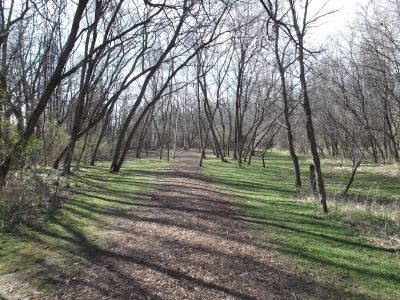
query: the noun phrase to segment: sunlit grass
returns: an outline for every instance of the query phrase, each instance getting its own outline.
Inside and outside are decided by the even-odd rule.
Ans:
[[[169,163],[156,159],[144,159],[126,163],[120,174],[110,174],[108,170],[109,164],[101,163],[95,167],[87,167],[83,168],[71,178],[75,192],[65,200],[63,207],[51,215],[46,215],[40,218],[36,227],[21,226],[16,232],[0,233],[0,274],[33,269],[26,281],[34,280],[38,287],[45,290],[49,285],[44,283],[49,280],[49,277],[41,278],[38,274],[48,267],[48,272],[52,268],[55,273],[67,273],[76,272],[77,266],[83,266],[88,263],[87,259],[95,252],[103,247],[106,239],[101,238],[105,231],[104,224],[116,217],[125,216],[135,213],[135,202],[138,201],[136,195],[153,190],[155,177],[159,169],[164,167]]]
[[[356,197],[360,200],[375,201],[385,202],[387,200],[396,200],[400,201],[400,169],[399,165],[392,163],[383,164],[381,163],[363,162],[358,170],[354,181],[349,192],[349,196]],[[325,179],[327,183],[327,190],[331,197],[342,193],[348,181],[352,168],[352,161],[339,157],[326,157],[321,159],[321,162]],[[308,167],[312,160],[310,156],[306,155],[299,155],[303,176],[303,180],[308,178]],[[280,154],[285,157],[289,157],[286,152],[281,151]],[[277,151],[273,152],[276,156]]]
[[[287,154],[282,152],[274,152],[267,162],[268,168],[263,168],[260,160],[254,159],[251,166],[245,165],[241,168],[232,162],[224,164],[214,159],[208,159],[205,164],[204,171],[220,186],[230,190],[235,197],[235,201],[240,205],[239,213],[247,220],[249,225],[255,226],[265,232],[265,237],[260,237],[261,242],[274,245],[290,263],[302,269],[306,269],[317,275],[313,277],[333,293],[345,297],[366,298],[364,297],[395,299],[400,297],[400,261],[398,252],[370,243],[362,236],[356,234],[342,224],[334,221],[331,217],[316,212],[316,203],[310,203],[299,200],[293,189],[293,178],[291,164]],[[356,179],[354,188],[350,193],[359,193],[363,195],[368,195],[368,188],[375,182],[379,183],[384,197],[394,200],[390,195],[395,194],[400,184],[400,179],[391,177],[396,186],[386,183],[386,179],[365,171]],[[328,170],[326,176],[328,189],[330,193],[342,187],[345,180],[341,173]],[[308,157],[301,157],[303,185],[307,185]]]

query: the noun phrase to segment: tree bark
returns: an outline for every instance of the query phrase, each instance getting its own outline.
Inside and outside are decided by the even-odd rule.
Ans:
[[[275,23],[275,55],[280,75],[282,98],[285,124],[286,128],[287,138],[289,151],[295,175],[295,188],[300,190],[301,186],[301,176],[299,163],[298,158],[295,151],[294,140],[291,125],[290,119],[289,102],[287,89],[286,82],[286,77],[285,75],[286,71],[281,58],[279,51],[279,27],[276,20]]]
[[[26,146],[28,141],[33,134],[40,117],[45,109],[56,87],[60,84],[65,66],[72,51],[75,45],[81,20],[86,7],[88,3],[88,0],[79,0],[77,7],[68,37],[53,73],[51,77],[39,99],[37,104],[30,117],[21,138],[16,142],[10,154],[7,154],[0,166],[0,185],[4,185],[7,176],[10,170],[12,163],[17,159],[19,154],[22,153]]]
[[[305,27],[301,30],[298,24],[297,15],[296,10],[294,6],[293,0],[290,0],[291,12],[297,37],[298,59],[299,68],[300,74],[299,73],[303,102],[303,108],[305,113],[306,121],[306,129],[314,164],[317,176],[318,185],[320,197],[321,204],[324,213],[328,213],[325,185],[323,177],[317,143],[316,141],[314,127],[312,117],[312,111],[308,91],[305,68],[304,47],[304,42],[303,40],[305,32]],[[306,16],[307,6],[305,9],[305,18]],[[305,20],[304,22],[304,27],[306,25]],[[308,6],[309,2],[306,3]]]

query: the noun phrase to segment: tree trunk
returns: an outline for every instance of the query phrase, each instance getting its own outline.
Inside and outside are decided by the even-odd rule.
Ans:
[[[281,59],[279,51],[279,27],[276,20],[275,23],[275,55],[280,75],[282,95],[282,99],[284,108],[284,117],[286,129],[288,144],[289,151],[292,162],[295,175],[295,188],[300,190],[301,186],[301,176],[298,158],[295,151],[294,141],[292,131],[290,119],[289,102],[287,89],[286,82],[285,68]]]
[[[356,173],[358,169],[361,164],[362,160],[360,159],[357,163],[353,163],[352,173],[351,174],[348,182],[345,189],[342,194],[343,197],[346,197],[351,186],[354,180]]]
[[[173,159],[177,158],[176,157],[176,153],[177,139],[178,126],[179,110],[176,115],[175,125],[174,140],[173,155]],[[186,122],[185,123],[186,125]],[[185,137],[184,138],[185,140]]]
[[[96,144],[94,149],[92,155],[90,163],[91,166],[94,166],[97,158],[98,151],[102,142],[104,136],[109,122],[110,122],[111,115],[113,110],[112,106],[108,111],[107,114],[105,121],[102,127],[102,129]]]
[[[305,113],[306,121],[306,129],[314,164],[317,176],[320,198],[321,203],[324,213],[327,213],[328,211],[326,200],[326,194],[325,187],[317,145],[312,117],[312,113],[311,106],[308,94],[308,90],[306,81],[305,66],[304,60],[303,37],[299,35],[299,48],[298,46],[299,54],[298,59],[300,70],[300,80],[303,98],[303,108]]]
[[[309,171],[310,186],[311,192],[315,195],[317,192],[317,186],[316,175],[315,166],[312,164],[310,164]]]
[[[78,4],[67,40],[60,55],[53,73],[49,81],[39,99],[37,105],[33,111],[27,123],[25,130],[22,135],[21,139],[16,142],[13,148],[13,151],[8,154],[0,165],[0,184],[4,185],[12,163],[25,148],[27,143],[27,142],[34,132],[37,122],[45,109],[54,91],[61,81],[64,68],[75,45],[76,39],[79,29],[82,16],[88,3],[88,0],[80,0]]]

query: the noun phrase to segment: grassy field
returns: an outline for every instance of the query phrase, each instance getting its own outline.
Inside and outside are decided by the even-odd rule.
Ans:
[[[17,232],[9,233],[0,233],[0,288],[2,284],[2,274],[12,273],[17,274],[21,282],[31,282],[35,288],[43,291],[47,289],[59,280],[68,280],[69,275],[83,267],[88,263],[87,258],[91,256],[93,252],[102,247],[105,239],[101,239],[108,230],[102,226],[115,216],[127,214],[134,214],[134,202],[136,195],[154,189],[152,181],[155,177],[157,170],[166,166],[168,162],[157,159],[143,159],[132,162],[127,162],[120,174],[109,174],[108,169],[109,164],[100,164],[96,167],[84,168],[71,179],[76,192],[65,200],[64,206],[52,215],[44,216],[38,220],[38,224],[33,227],[21,226]],[[59,279],[58,274],[65,274]],[[20,289],[31,288],[19,286]]]
[[[259,240],[268,245],[274,245],[282,257],[296,268],[310,270],[314,278],[335,294],[353,298],[400,299],[400,259],[398,250],[387,248],[372,242],[363,235],[355,233],[348,224],[336,221],[337,215],[333,212],[327,218],[316,210],[317,204],[297,199],[293,189],[293,178],[291,164],[287,154],[282,152],[274,152],[267,162],[268,168],[263,169],[258,159],[254,159],[251,166],[245,165],[240,169],[234,162],[222,163],[215,159],[208,159],[203,170],[220,186],[231,191],[239,208],[238,212],[251,228],[261,229],[266,234]],[[375,188],[378,192],[375,197],[380,196],[388,201],[396,202],[400,193],[400,179],[393,174],[388,175],[379,167],[366,166],[361,168],[351,192],[361,199],[372,199],[371,188]],[[344,167],[339,161],[325,160],[324,164],[328,189],[331,195],[342,189],[347,178]],[[303,185],[308,185],[308,157],[301,157]]]
[[[353,197],[359,197],[361,202],[362,200],[373,201],[384,203],[385,202],[397,202],[400,206],[400,170],[398,166],[394,164],[385,164],[363,163],[357,172],[356,179],[353,184],[350,191]],[[344,187],[348,179],[348,175],[351,171],[351,162],[338,158],[326,158],[321,160],[325,173],[325,177],[328,184],[328,191],[332,194],[336,192],[343,192]],[[303,161],[312,161],[303,157]]]

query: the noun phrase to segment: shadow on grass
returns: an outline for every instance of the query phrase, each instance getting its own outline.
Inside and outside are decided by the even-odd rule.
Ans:
[[[333,297],[354,298],[368,298],[370,290],[364,287],[369,277],[383,288],[393,289],[400,279],[399,275],[389,264],[394,254],[392,250],[369,245],[326,219],[315,218],[309,206],[292,200],[293,194],[290,186],[287,162],[278,159],[269,161],[270,169],[248,167],[239,169],[233,164],[219,164],[209,160],[206,171],[221,188],[218,192],[210,187],[210,180],[188,172],[160,170],[144,165],[127,170],[121,175],[109,174],[106,167],[88,168],[76,177],[77,183],[82,187],[73,198],[65,202],[64,209],[44,219],[41,226],[20,232],[19,241],[34,244],[38,251],[26,256],[27,261],[36,255],[43,266],[48,266],[48,272],[39,277],[42,283],[53,278],[52,284],[63,288],[67,279],[76,278],[68,282],[70,290],[88,289],[103,297],[116,298],[141,298],[162,299],[151,286],[144,283],[142,279],[128,272],[140,268],[145,268],[189,286],[220,292],[239,299],[258,299],[236,288],[197,277],[164,262],[155,252],[131,245],[126,251],[115,248],[104,239],[104,232],[123,237],[142,234],[131,230],[126,222],[142,222],[195,232],[200,235],[210,235],[222,242],[231,240],[243,245],[251,245],[265,251],[271,251],[271,244],[261,245],[256,241],[232,234],[228,235],[219,227],[207,226],[200,222],[194,227],[178,216],[189,214],[200,220],[211,220],[219,225],[250,224],[272,236],[273,245],[289,255],[306,262],[306,268],[327,268],[335,274],[349,274],[347,287],[332,284],[327,280],[321,280],[321,287]],[[200,247],[164,236],[154,235],[154,240],[161,240],[172,249],[190,249],[204,255],[214,256],[236,262],[237,266],[248,265],[265,269],[265,274],[279,274],[280,286],[288,286],[294,290],[312,294],[310,278],[293,274],[273,266],[253,260],[248,256],[233,255],[227,251],[219,251],[207,245]],[[178,196],[161,198],[149,197],[148,191],[162,183],[159,191],[175,189],[180,191]],[[178,185],[173,178],[195,179],[198,184]],[[240,200],[234,203],[217,200],[216,197],[226,197],[238,194]],[[181,256],[182,262],[187,265],[199,264],[189,256]],[[99,272],[100,277],[81,276],[86,269]],[[146,216],[138,212],[145,211],[163,212],[164,216]],[[56,253],[60,263],[45,258]],[[215,272],[215,265],[201,265],[211,272]],[[355,285],[361,286],[363,292],[356,292]],[[13,249],[11,244],[4,249],[0,246],[1,251]],[[266,277],[260,285],[270,283]],[[74,266],[73,261],[80,263]],[[188,200],[195,198],[196,202]]]
[[[55,214],[46,220],[53,225],[49,227],[43,226],[34,230],[36,242],[60,253],[67,253],[75,259],[87,261],[87,266],[99,268],[103,277],[88,281],[87,277],[80,278],[77,269],[56,269],[51,264],[47,276],[41,275],[41,281],[46,282],[53,277],[52,284],[59,285],[65,285],[64,279],[76,278],[69,283],[71,290],[82,288],[96,290],[100,295],[114,297],[118,295],[125,297],[147,297],[153,299],[161,298],[154,294],[152,289],[142,283],[140,279],[130,275],[120,265],[128,265],[132,270],[141,267],[151,270],[178,281],[207,290],[213,290],[240,299],[259,299],[238,289],[209,281],[186,273],[173,266],[166,266],[162,259],[153,256],[147,251],[134,247],[125,252],[117,251],[108,245],[104,245],[94,242],[92,234],[79,225],[109,226],[108,218],[159,224],[165,226],[184,229],[215,236],[221,241],[228,239],[232,239],[242,244],[255,244],[250,240],[237,238],[233,235],[227,235],[219,229],[199,225],[195,229],[178,218],[159,218],[134,215],[132,210],[142,207],[163,211],[172,216],[177,215],[182,212],[193,214],[202,219],[214,219],[218,223],[227,220],[254,222],[258,219],[246,214],[238,215],[236,210],[231,210],[228,202],[216,207],[217,201],[207,196],[199,197],[195,200],[201,200],[201,206],[197,207],[187,199],[193,199],[189,196],[195,194],[203,187],[204,191],[209,192],[206,182],[197,186],[195,192],[191,186],[179,188],[181,196],[170,199],[149,198],[147,194],[136,193],[126,196],[129,191],[121,191],[118,195],[114,188],[107,187],[100,191],[101,183],[89,186],[99,188],[95,194],[83,191],[77,192],[77,197],[69,201],[63,210],[64,214]],[[217,250],[207,246],[196,246],[163,236],[154,236],[158,240],[163,239],[171,248],[178,248],[191,249],[204,255],[223,257],[236,263],[256,266],[260,267],[260,262],[255,260],[245,254],[240,256]],[[296,291],[311,293],[309,279],[285,272],[270,265],[266,264],[261,266],[266,270],[266,274],[271,273],[279,274],[280,284],[294,287]],[[130,232],[121,221],[121,227],[117,227],[113,222],[112,232],[118,232],[124,236]],[[323,288],[335,295],[344,295],[341,291],[327,286]],[[196,265],[197,261],[192,261],[190,257],[180,257],[188,265]],[[169,186],[167,182],[160,189],[178,188],[175,185]],[[206,266],[210,272],[215,272],[214,266]],[[104,288],[111,283],[114,289]],[[238,204],[237,209],[246,206]],[[262,251],[269,251],[265,246]],[[111,192],[113,197],[106,196]],[[213,209],[206,209],[211,205]],[[184,174],[186,178],[191,175]],[[353,296],[357,294],[345,294]]]
[[[276,153],[268,160],[269,168],[265,169],[260,166],[259,160],[255,159],[252,166],[244,165],[241,169],[234,164],[221,165],[217,160],[208,160],[205,169],[205,173],[212,177],[215,183],[230,190],[234,194],[238,205],[239,217],[244,221],[254,225],[254,227],[267,232],[265,243],[271,243],[278,245],[278,249],[304,267],[319,273],[322,282],[333,283],[347,291],[363,290],[363,297],[393,298],[400,297],[400,263],[398,250],[373,245],[330,220],[322,217],[317,218],[311,205],[296,202],[292,186],[293,177],[289,157]],[[303,166],[303,178],[307,178],[306,173]]]

